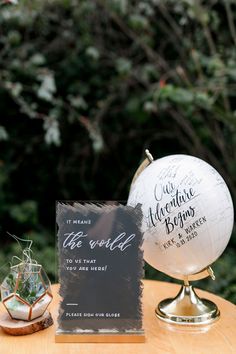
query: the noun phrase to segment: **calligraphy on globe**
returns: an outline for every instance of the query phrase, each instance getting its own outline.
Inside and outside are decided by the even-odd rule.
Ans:
[[[153,162],[144,170],[132,184],[128,200],[129,205],[134,206],[141,203],[143,215],[142,230],[144,234],[144,240],[143,247],[145,260],[155,268],[165,273],[178,277],[198,273],[210,265],[221,255],[228,243],[232,232],[234,215],[232,199],[228,188],[222,177],[211,165],[196,157],[185,155],[173,155],[164,157]]]

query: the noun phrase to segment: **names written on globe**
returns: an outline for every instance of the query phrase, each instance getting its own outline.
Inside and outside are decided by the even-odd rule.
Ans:
[[[150,207],[147,220],[150,228],[160,223],[164,225],[165,232],[168,237],[166,241],[161,244],[162,249],[165,250],[174,246],[179,248],[192,240],[198,236],[198,229],[207,221],[205,215],[198,215],[196,207],[196,202],[195,200],[199,195],[193,187],[186,188],[181,188],[181,186],[176,186],[175,183],[169,181],[164,184],[156,184],[153,193],[156,202],[155,204],[155,208]],[[181,230],[178,233],[178,237],[171,237],[171,233],[176,234],[176,229]]]
[[[143,273],[142,235],[140,228],[142,219],[141,206],[134,207],[119,205],[104,205],[57,202],[58,243],[59,259],[60,293],[62,299],[58,318],[59,330],[63,332],[88,331],[116,330],[122,332],[130,330],[141,332],[142,328],[141,296],[142,290],[141,278]]]

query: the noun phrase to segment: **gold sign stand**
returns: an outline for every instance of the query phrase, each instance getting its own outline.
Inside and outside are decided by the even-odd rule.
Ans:
[[[55,337],[55,342],[58,343],[141,343],[145,342],[145,338],[144,334],[93,334],[89,334],[85,333],[87,334],[57,334]]]

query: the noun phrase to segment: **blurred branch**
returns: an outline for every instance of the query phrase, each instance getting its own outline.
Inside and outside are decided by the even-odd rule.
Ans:
[[[209,47],[211,54],[211,55],[215,55],[217,52],[215,44],[213,40],[213,38],[210,31],[208,26],[203,22],[202,21],[203,30]]]
[[[198,18],[200,23],[201,23],[203,30],[205,36],[211,53],[213,56],[217,53],[216,46],[213,39],[211,32],[208,26],[207,22],[201,14]],[[195,5],[198,13],[203,14],[208,14],[207,9],[201,4],[202,0],[194,0],[196,1]]]
[[[113,102],[115,100],[116,96],[115,94],[110,94],[107,98],[100,103],[100,108],[97,113],[94,117],[94,120],[98,123],[96,124],[101,124],[102,119],[105,117],[109,109],[109,108]]]
[[[170,109],[170,113],[172,117],[182,129],[191,140],[191,141],[195,147],[197,153],[201,155],[202,156],[204,156],[204,148],[199,137],[197,133],[188,119],[185,118],[184,115],[173,109]]]
[[[87,117],[81,116],[79,118],[80,123],[85,127],[89,134],[90,138],[92,142],[93,148],[95,153],[101,153],[105,148],[104,140],[102,135],[100,127],[98,123],[98,121],[90,121]]]
[[[234,43],[236,46],[236,31],[234,23],[233,14],[231,9],[230,2],[227,0],[223,2],[225,3],[224,4],[226,11],[227,16],[230,32]]]
[[[117,24],[124,34],[137,44],[145,53],[148,58],[156,64],[159,69],[162,68],[160,69],[168,70],[168,66],[166,62],[161,56],[145,43],[142,40],[139,36],[126,25],[124,21],[122,21],[121,17],[117,15],[114,11],[110,10],[103,0],[95,0],[106,12],[113,21]]]
[[[171,70],[169,65],[166,60],[149,46],[144,42],[143,41],[140,36],[130,29],[121,18],[120,16],[119,16],[107,7],[103,0],[95,0],[106,12],[113,21],[117,24],[124,34],[139,46],[144,52],[149,60],[159,69],[164,70],[164,72],[168,71],[169,76],[173,77],[175,79],[179,76],[177,71],[175,70]]]
[[[184,51],[184,47],[179,43],[180,39],[178,35],[176,35],[176,32],[171,30],[164,22],[164,21],[159,20],[159,25],[163,32],[167,34],[171,41],[174,47],[175,47],[179,54],[182,60],[183,65],[186,61],[186,54]],[[189,82],[189,79],[188,80]]]
[[[199,58],[199,57],[195,49],[194,48],[192,49],[190,54],[194,62],[198,73],[198,77],[201,82],[203,82],[204,78],[205,78],[204,75],[201,64]]]
[[[182,42],[183,38],[183,33],[181,28],[167,9],[162,0],[158,6],[158,8],[162,14],[163,16],[166,20],[170,27],[171,29],[172,27],[173,34],[177,37],[180,42]]]
[[[214,131],[212,135],[212,138],[215,144],[218,148],[222,155],[227,168],[229,168],[231,164],[229,153],[227,150],[226,143],[224,136],[218,122],[216,121],[214,121]]]

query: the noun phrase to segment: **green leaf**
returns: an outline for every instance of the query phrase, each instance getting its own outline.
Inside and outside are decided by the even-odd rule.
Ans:
[[[39,53],[35,53],[30,59],[30,61],[33,65],[38,66],[44,65],[46,61],[45,57],[41,54]]]
[[[194,98],[195,103],[202,108],[207,109],[207,110],[211,109],[214,102],[213,98],[209,96],[206,92],[196,92]]]
[[[177,103],[184,104],[189,104],[193,102],[194,95],[193,94],[190,90],[185,89],[181,88],[176,88],[176,90],[175,88],[171,97],[170,97],[172,101]]]
[[[140,30],[147,29],[149,25],[149,22],[147,18],[142,15],[138,14],[132,14],[129,18],[129,23],[132,28],[136,30]]]
[[[20,32],[15,30],[13,30],[9,32],[7,38],[10,45],[15,46],[20,44],[21,42],[21,38],[22,40]]]
[[[86,110],[88,107],[88,105],[82,96],[74,96],[70,95],[69,94],[68,99],[71,105],[75,108]]]
[[[126,14],[128,10],[128,0],[109,0],[111,8],[117,12],[122,15]]]
[[[179,87],[175,87],[170,84],[168,84],[161,88],[160,88],[154,92],[154,99],[158,101],[159,100],[167,100],[181,105],[192,104],[194,99],[194,95],[193,92],[188,89],[183,88]]]
[[[86,50],[86,55],[92,59],[96,61],[100,58],[100,54],[97,48],[95,47],[90,46],[90,48],[89,46]]]
[[[151,113],[156,111],[156,104],[152,101],[146,101],[143,106],[144,111],[148,113]]]
[[[24,224],[35,225],[37,224],[37,204],[35,201],[31,200],[27,200],[21,204],[16,204],[11,206],[11,208],[9,212],[11,217],[20,224]]]
[[[4,141],[8,140],[8,136],[9,137],[7,132],[5,128],[2,126],[0,126],[0,142],[2,139],[2,141],[6,140]]]
[[[128,74],[131,70],[132,66],[132,64],[130,60],[125,58],[118,58],[116,61],[116,68],[119,74],[124,75]]]
[[[57,146],[60,146],[61,143],[60,134],[59,124],[57,120],[49,117],[46,120],[45,118],[44,124],[43,126],[46,132],[45,133],[45,142],[49,145],[53,144]]]
[[[41,84],[37,92],[38,97],[46,101],[51,101],[53,100],[53,96],[56,91],[56,86],[54,77],[52,73],[47,73],[39,76],[39,80],[41,81]]]

